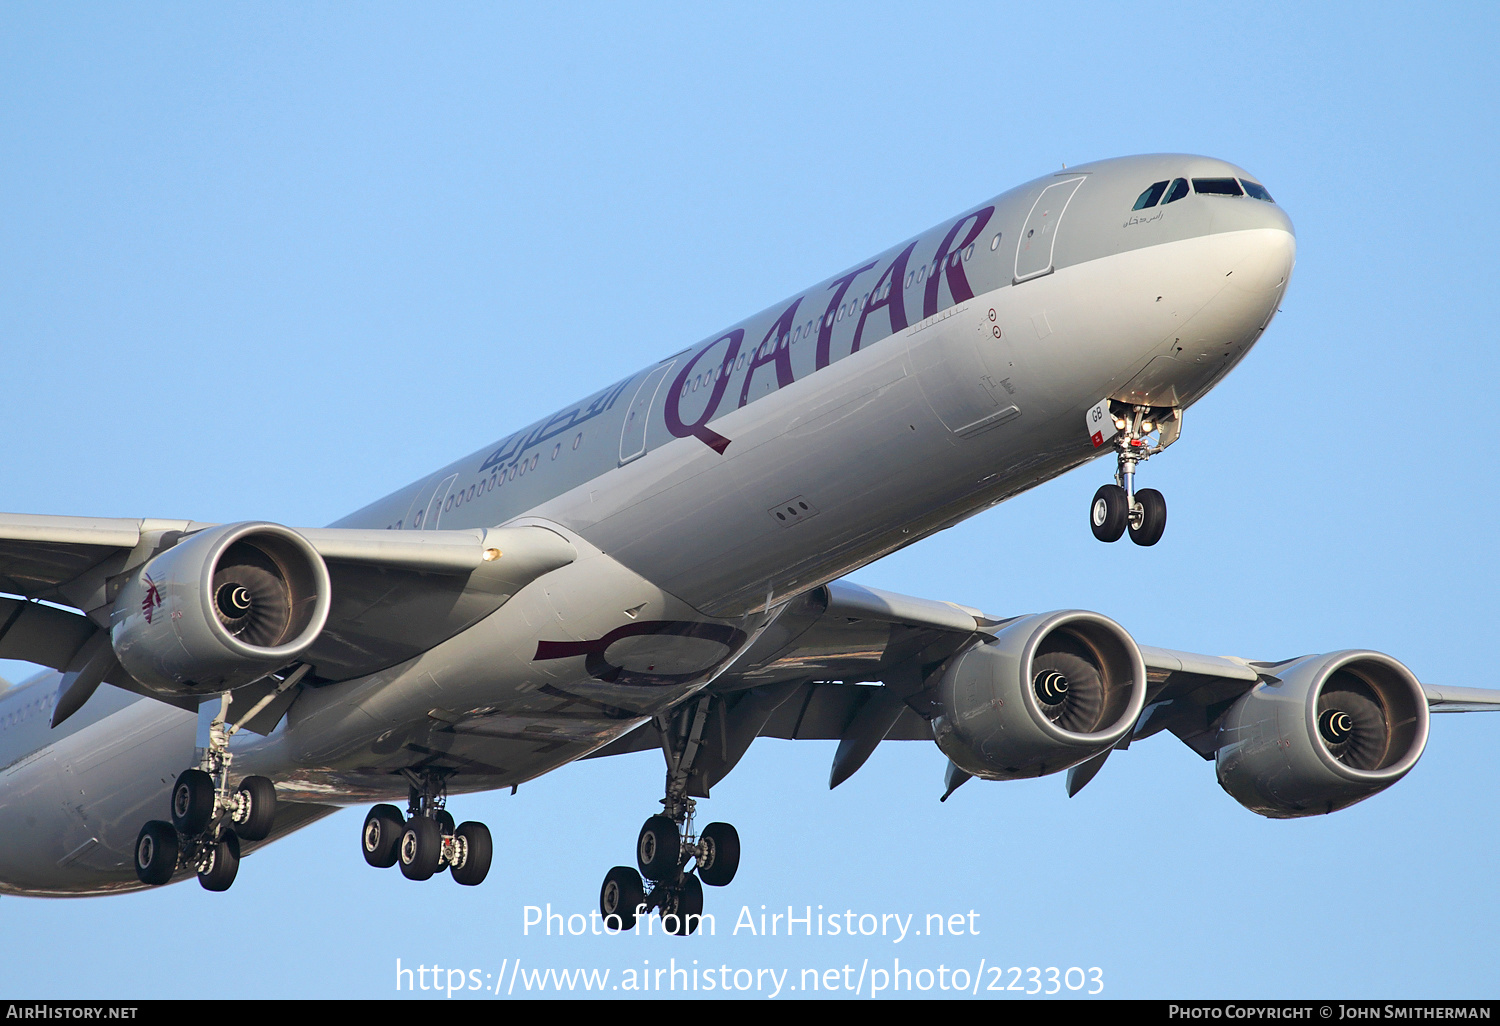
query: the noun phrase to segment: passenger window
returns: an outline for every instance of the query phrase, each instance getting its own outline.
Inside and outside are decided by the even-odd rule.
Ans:
[[[1177,201],[1186,196],[1189,191],[1188,183],[1185,179],[1179,178],[1174,180],[1163,202],[1164,205]]]
[[[1244,194],[1238,182],[1232,178],[1194,178],[1193,183],[1194,191],[1201,195],[1241,196]]]
[[[1157,204],[1168,185],[1169,181],[1161,181],[1153,184],[1140,195],[1132,209],[1137,211],[1153,207]]]
[[[1273,203],[1275,202],[1267,190],[1261,185],[1252,181],[1243,179],[1239,181],[1243,186],[1246,194],[1253,198],[1267,202]]]

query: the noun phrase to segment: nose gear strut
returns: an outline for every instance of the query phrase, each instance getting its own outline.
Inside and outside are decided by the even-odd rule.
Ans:
[[[1128,530],[1134,543],[1150,547],[1160,541],[1166,525],[1167,511],[1164,496],[1155,489],[1135,489],[1137,466],[1176,441],[1181,432],[1182,412],[1180,408],[1154,408],[1111,401],[1109,405],[1116,433],[1114,438],[1117,460],[1115,483],[1101,486],[1095,494],[1090,508],[1090,526],[1095,537],[1104,542],[1115,542]],[[1157,444],[1151,444],[1148,437],[1157,434]]]

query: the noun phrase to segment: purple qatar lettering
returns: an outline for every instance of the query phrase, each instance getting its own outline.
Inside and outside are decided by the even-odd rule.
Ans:
[[[904,309],[904,290],[902,285],[908,261],[918,242],[914,240],[898,255],[881,275],[871,293],[870,302],[861,311],[851,345],[851,353],[860,350],[862,335],[867,319],[883,306],[888,309],[891,335],[904,330],[908,325]],[[887,290],[886,286],[888,282],[893,286]]]
[[[702,348],[687,362],[674,381],[664,403],[664,417],[669,431],[676,437],[697,437],[722,456],[731,441],[708,428],[707,424],[714,416],[725,391],[744,337],[743,328],[735,328]],[[712,390],[701,416],[692,424],[685,423],[681,417],[680,404],[685,386],[699,360],[724,341],[730,343],[715,375]]]
[[[791,363],[790,343],[783,344],[783,340],[789,337],[802,297],[798,297],[780,316],[767,332],[761,343],[752,352],[737,406],[744,407],[748,402],[751,383],[757,368],[769,364],[774,364],[777,376],[777,387],[782,388],[794,383],[795,379]]]
[[[873,261],[836,279],[827,288],[836,290],[829,303],[824,315],[820,318],[816,354],[815,370],[820,370],[828,366],[830,362],[831,339],[838,309],[855,278],[860,274],[875,267],[877,262]]]
[[[953,303],[965,302],[975,297],[967,280],[962,260],[949,261],[948,257],[955,238],[966,223],[973,222],[967,234],[953,252],[960,253],[975,241],[988,223],[994,212],[994,206],[987,206],[960,219],[949,229],[938,248],[933,265],[937,269],[929,277],[926,284],[922,317],[931,317],[938,312],[939,286],[943,265],[948,264],[946,269],[949,288]]]

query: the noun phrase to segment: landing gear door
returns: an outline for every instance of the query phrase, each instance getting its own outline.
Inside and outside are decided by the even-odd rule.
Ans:
[[[1072,197],[1085,178],[1079,177],[1050,185],[1038,196],[1020,234],[1017,250],[1014,279],[1016,283],[1049,273],[1053,270],[1053,252],[1058,226]]]
[[[625,415],[620,444],[619,461],[622,465],[644,454],[646,447],[646,434],[654,399],[663,381],[676,362],[670,361],[651,371],[640,384]]]

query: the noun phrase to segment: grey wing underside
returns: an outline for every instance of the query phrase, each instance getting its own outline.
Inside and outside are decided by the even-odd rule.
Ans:
[[[835,582],[794,600],[774,623],[711,687],[707,741],[710,762],[723,772],[709,771],[702,790],[733,766],[754,737],[838,740],[831,784],[848,777],[881,740],[933,740],[931,694],[923,684],[950,657],[1009,623],[964,606],[867,589],[847,582]],[[1136,727],[1116,749],[1166,729],[1206,759],[1214,758],[1220,720],[1230,705],[1288,661],[1260,662],[1141,646],[1148,677],[1147,701]],[[1431,712],[1500,711],[1500,690],[1424,686]],[[647,723],[589,756],[599,757],[661,748],[660,723]],[[1107,752],[1069,773],[1068,791],[1075,794],[1103,765]]]
[[[922,683],[951,656],[1009,623],[964,606],[835,582],[794,599],[711,688],[723,711],[722,737],[737,723],[739,735],[838,740],[856,764],[881,740],[930,739],[931,706]],[[340,529],[301,529],[329,565],[335,603],[329,626],[310,656],[323,679],[345,679],[392,664],[445,639],[491,612],[528,581],[575,556],[567,542],[541,527],[487,530],[399,532]],[[0,592],[16,598],[0,598],[0,656],[72,672],[96,635],[110,623],[111,602],[122,578],[178,539],[213,526],[182,520],[142,520],[0,514]],[[1210,758],[1220,715],[1278,664],[1142,647],[1149,678],[1148,704],[1127,743],[1165,729]],[[1500,710],[1500,694],[1489,690],[1427,686],[1428,705],[1433,712]],[[650,723],[594,753],[600,755],[656,748],[660,737]],[[116,665],[102,679],[136,690]],[[490,565],[482,554],[495,546],[507,557]]]

